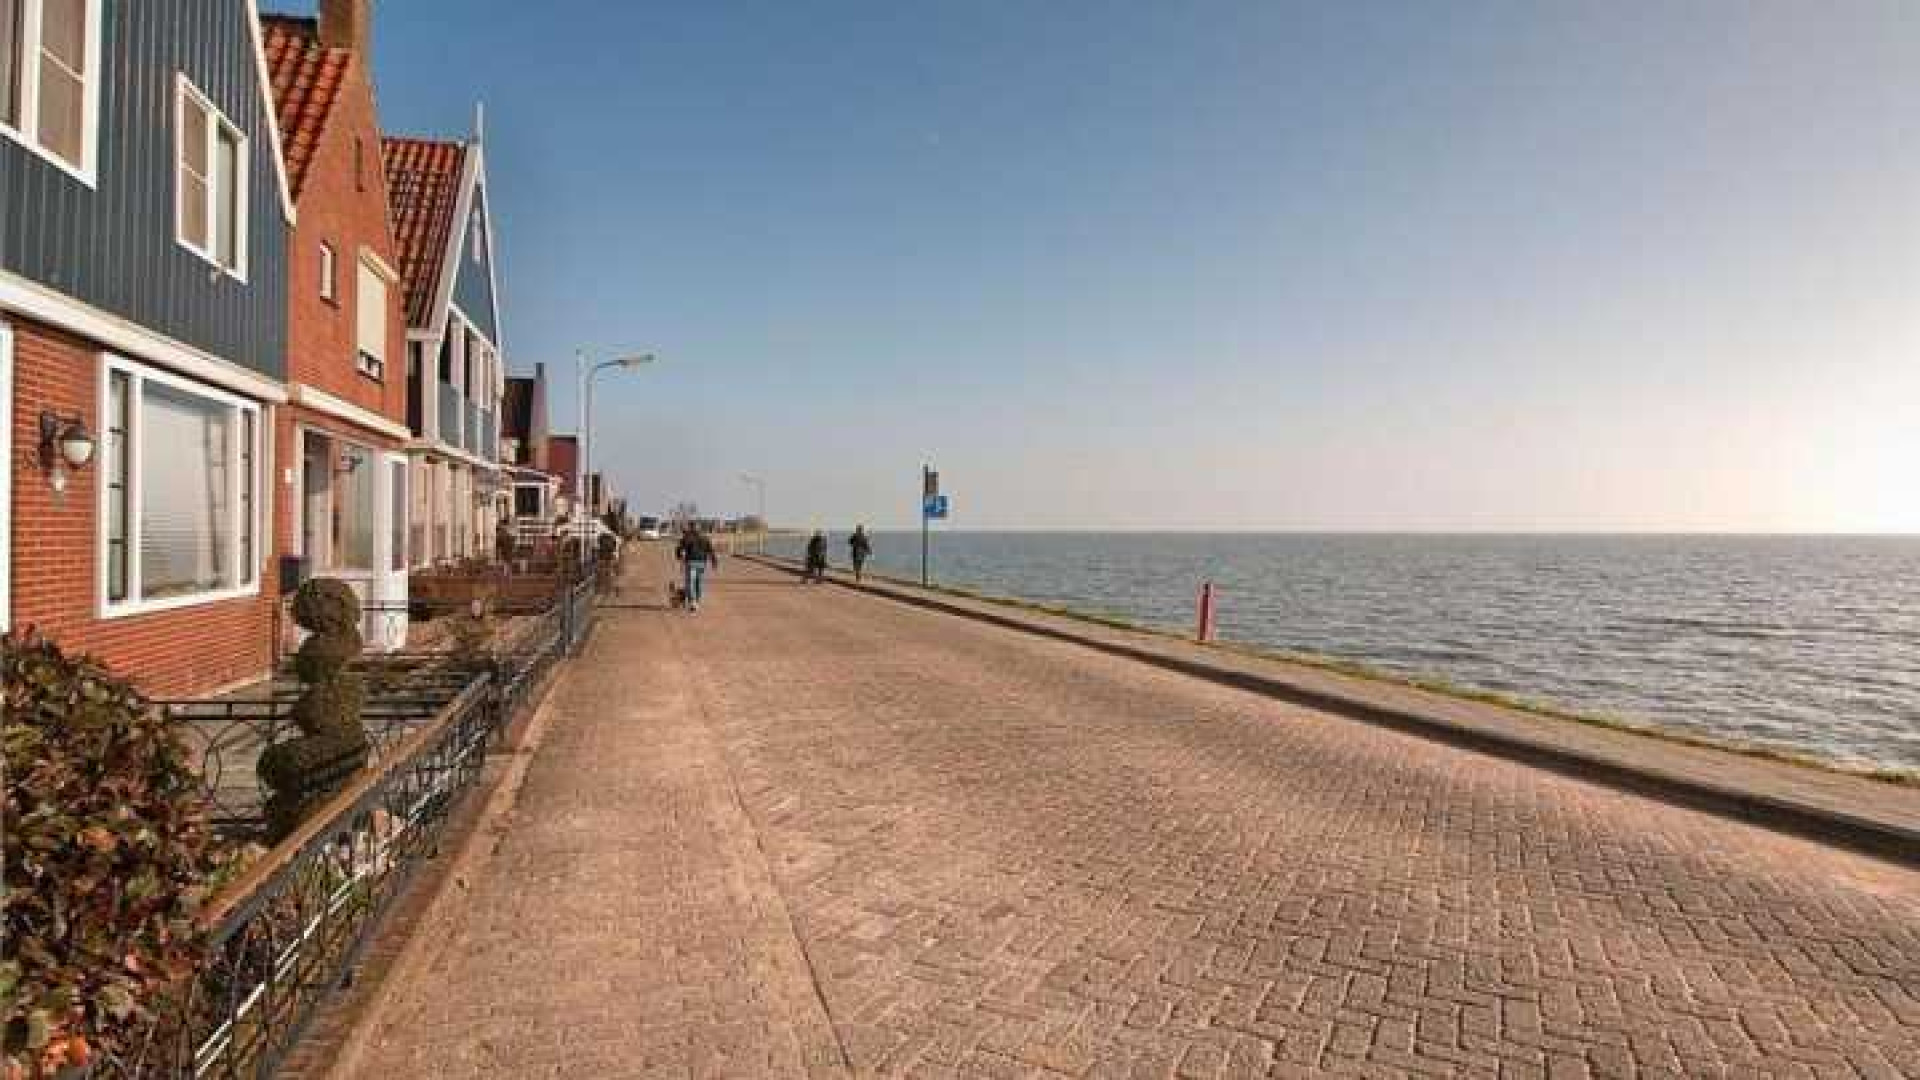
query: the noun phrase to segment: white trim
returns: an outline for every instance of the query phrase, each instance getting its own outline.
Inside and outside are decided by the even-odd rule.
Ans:
[[[127,491],[127,600],[113,601],[109,599],[107,575],[110,515],[108,506],[109,482],[103,474],[96,482],[96,614],[104,620],[203,605],[260,594],[264,554],[274,546],[265,529],[270,520],[263,511],[262,487],[270,480],[261,448],[268,440],[265,410],[260,403],[124,357],[104,352],[100,355],[96,400],[103,442],[109,423],[112,375],[117,372],[128,374]],[[144,487],[140,443],[143,418],[142,389],[145,382],[159,383],[228,406],[238,413],[252,412],[254,489],[252,525],[254,560],[242,560],[243,542],[237,529],[230,541],[229,561],[241,575],[240,585],[198,593],[142,600],[143,572],[138,524],[143,520]],[[239,517],[241,471],[235,468],[229,497],[237,521]],[[241,449],[236,439],[234,453],[237,459]],[[245,427],[236,422],[236,437]]]
[[[299,404],[382,435],[399,440],[409,440],[412,436],[411,430],[406,426],[307,384],[295,383],[289,385],[288,402]]]
[[[161,364],[199,380],[265,402],[285,402],[287,392],[278,381],[52,290],[5,270],[0,270],[0,310],[13,310],[93,339],[108,348],[137,355],[141,360]]]
[[[11,553],[14,539],[12,497],[13,460],[12,456],[13,404],[12,396],[13,378],[14,335],[10,324],[0,320],[0,461],[5,464],[0,470],[0,520],[5,524],[0,529],[0,633],[10,628],[11,596]]]
[[[250,232],[251,139],[183,72],[175,72],[174,143],[172,174],[174,189],[174,237],[177,243],[243,284],[247,281]],[[206,174],[208,247],[201,248],[183,235],[184,186],[182,179],[186,107],[190,101],[206,113]],[[219,203],[216,177],[219,166],[220,136],[223,130],[235,141],[235,175],[232,180],[235,203],[233,217],[235,266],[226,266],[212,247],[220,230],[219,221],[225,209]]]
[[[42,54],[43,0],[21,0],[20,66],[15,73],[20,85],[17,103],[21,122],[18,128],[0,121],[0,134],[23,146],[89,188],[97,187],[99,104],[103,75],[101,48],[102,0],[86,0],[83,63],[81,162],[75,166],[42,145],[38,136],[39,67]]]
[[[458,463],[490,471],[497,472],[502,468],[502,464],[475,455],[465,449],[434,440],[418,439],[410,439],[406,447],[409,451],[442,457]]]
[[[391,285],[399,285],[401,281],[399,273],[376,251],[368,245],[362,244],[359,248],[359,258],[366,263],[386,280]]]
[[[453,214],[457,227],[449,227],[447,241],[438,265],[438,277],[428,329],[437,331],[444,336],[447,331],[446,318],[451,309],[453,292],[459,269],[459,256],[464,243],[465,224],[468,217],[480,159],[478,144],[464,143],[460,189]]]
[[[265,130],[276,174],[284,219],[289,225],[297,221],[296,208],[285,163],[284,149],[279,129],[270,71],[265,50],[264,34],[256,0],[247,0],[246,9],[247,23],[252,39],[260,104],[260,124]]]

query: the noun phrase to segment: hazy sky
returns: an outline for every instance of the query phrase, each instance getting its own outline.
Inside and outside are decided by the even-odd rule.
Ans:
[[[764,474],[775,520],[834,526],[912,522],[921,460],[937,463],[955,500],[955,526],[1394,529],[1920,530],[1920,4],[1855,2],[1069,3],[1065,2],[655,3],[386,0],[377,25],[382,108],[390,129],[462,134],[484,98],[512,363],[557,365],[556,426],[572,427],[571,356],[575,346],[657,349],[662,367],[600,382],[596,456],[643,508],[688,496],[723,513],[749,505],[741,471]]]

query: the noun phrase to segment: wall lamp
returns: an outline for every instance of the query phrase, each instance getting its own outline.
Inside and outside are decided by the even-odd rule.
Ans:
[[[69,468],[77,470],[86,466],[92,458],[96,441],[79,416],[63,417],[52,411],[43,411],[40,415],[41,453],[43,466],[48,470],[50,486],[55,493],[63,493],[67,485]]]

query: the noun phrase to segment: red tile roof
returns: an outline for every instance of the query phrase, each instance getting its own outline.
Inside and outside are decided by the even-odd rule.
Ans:
[[[262,14],[261,20],[266,58],[273,92],[291,194],[298,199],[353,56],[349,50],[325,46],[319,41],[317,20],[312,18]]]
[[[407,137],[387,137],[382,139],[392,220],[400,263],[399,269],[407,292],[408,325],[417,327],[425,324],[436,292],[459,198],[466,148],[459,142]]]

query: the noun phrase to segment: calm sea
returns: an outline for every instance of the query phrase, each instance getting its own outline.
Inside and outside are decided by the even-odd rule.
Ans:
[[[933,536],[935,580],[1190,633],[1198,585],[1212,579],[1220,589],[1219,631],[1222,638],[1363,663],[1404,675],[1425,676],[1620,720],[1767,745],[1862,766],[1920,768],[1920,537],[1506,536],[946,532]],[[892,573],[918,575],[919,535],[882,533],[876,536],[876,566]],[[846,562],[845,533],[832,533],[834,563]]]

